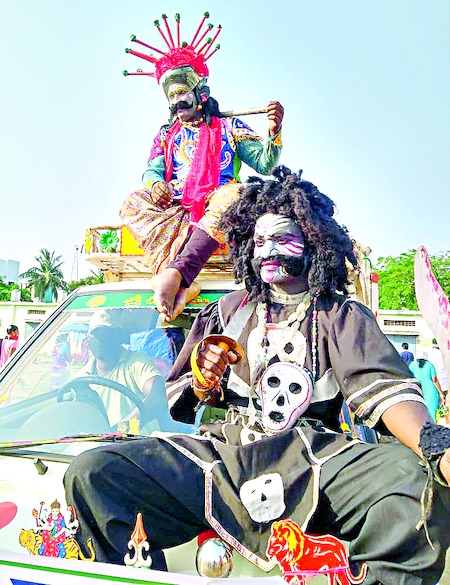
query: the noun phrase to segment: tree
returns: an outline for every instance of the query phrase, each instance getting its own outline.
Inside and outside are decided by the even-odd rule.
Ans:
[[[0,301],[11,301],[11,291],[20,288],[17,284],[12,283],[7,285],[0,277]],[[20,300],[27,302],[31,301],[30,291],[26,289],[20,289]]]
[[[380,276],[379,289],[380,309],[385,309],[398,310],[404,308],[412,310],[418,310],[417,300],[415,295],[414,276],[414,266],[415,250],[410,250],[401,254],[397,257],[382,257],[378,259],[376,269]],[[447,296],[450,296],[450,251],[429,255],[432,268],[436,278],[443,289]]]
[[[100,284],[105,282],[104,273],[100,271],[97,273],[91,270],[91,275],[76,281],[72,281],[68,283],[67,287],[67,291],[70,292],[73,290],[82,286],[89,285]]]
[[[50,298],[49,302],[58,300],[58,290],[66,290],[67,285],[63,278],[61,267],[63,263],[60,256],[55,256],[55,252],[51,252],[46,249],[41,249],[39,255],[35,257],[38,266],[31,268],[20,275],[20,278],[24,278],[28,279],[28,288],[34,287],[34,295],[45,302],[47,298]]]

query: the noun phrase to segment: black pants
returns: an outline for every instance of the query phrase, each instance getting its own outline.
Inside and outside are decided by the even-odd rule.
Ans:
[[[417,531],[414,527],[421,517],[420,497],[427,478],[414,453],[402,445],[383,444],[373,445],[356,445],[327,461],[322,467],[319,505],[308,527],[310,534],[332,534],[349,542],[351,561],[367,562],[369,570],[365,581],[366,585],[436,585],[443,570],[446,550],[449,544],[449,492],[436,484],[432,514],[427,523],[434,550],[427,541],[424,529]],[[151,550],[156,551],[187,542],[209,527],[204,518],[204,478],[202,470],[168,444],[157,439],[144,440],[90,450],[78,456],[70,466],[65,478],[67,504],[75,506],[81,524],[76,538],[81,544],[92,537],[98,561],[122,564],[138,512],[142,512]],[[156,557],[153,568],[163,568]]]

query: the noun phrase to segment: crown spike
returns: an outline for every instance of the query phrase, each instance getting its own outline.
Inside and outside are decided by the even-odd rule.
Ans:
[[[201,21],[198,27],[190,44],[192,47],[204,23],[209,17],[209,12],[205,12]]]
[[[205,58],[205,62],[211,58],[220,48],[220,44],[217,44],[213,52],[212,52]]]
[[[214,26],[213,24],[209,23],[206,29],[201,36],[197,41],[195,45],[193,45],[193,48],[196,49],[205,37],[211,30]]]
[[[181,45],[180,36],[180,22],[181,18],[179,13],[176,13],[175,16],[176,25],[177,35],[177,46],[179,49]]]
[[[169,51],[172,47],[160,27],[160,23],[159,20],[155,20],[154,23],[155,26],[162,37],[164,41],[169,49]]]
[[[175,44],[173,39],[172,34],[170,27],[168,23],[167,16],[166,14],[162,14],[162,18],[164,21],[164,23],[166,28],[167,34],[170,40],[171,46],[173,48],[175,48]]]
[[[211,41],[211,43],[209,43],[207,48],[205,52],[204,53],[205,57],[207,55],[220,33],[222,29],[222,27],[220,24],[217,26],[217,30],[214,36]]]
[[[155,64],[160,60],[156,58],[151,55],[146,55],[128,48],[127,49],[126,47],[125,52],[141,58],[151,62]]]
[[[162,55],[164,55],[164,52],[137,39],[135,35],[131,35],[130,40],[145,47]]]
[[[197,53],[200,54],[204,51],[203,50],[210,46],[210,45],[212,42],[212,38],[208,37],[210,38],[207,38],[204,44],[198,49]],[[206,54],[206,50],[205,53],[203,54]]]

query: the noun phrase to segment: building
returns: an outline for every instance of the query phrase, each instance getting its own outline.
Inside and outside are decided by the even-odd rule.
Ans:
[[[13,283],[17,284],[18,280],[19,272],[19,262],[14,260],[0,260],[0,276],[4,283],[7,284]]]
[[[58,303],[26,302],[16,301],[0,302],[0,338],[4,338],[7,328],[12,324],[16,325],[19,329],[20,334],[19,339],[19,345],[23,343],[31,334],[35,328],[53,312]]]
[[[395,347],[399,353],[402,351],[401,345],[406,341],[409,345],[409,349],[415,356],[418,346],[425,348],[431,346],[431,341],[435,336],[419,311],[407,310],[408,309],[396,310],[383,310],[379,309],[377,319],[379,325],[381,329]]]

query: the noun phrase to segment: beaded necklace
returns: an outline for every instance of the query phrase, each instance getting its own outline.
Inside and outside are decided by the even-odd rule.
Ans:
[[[288,295],[272,294],[272,300],[278,303],[287,305],[296,303],[298,307],[284,320],[277,323],[270,322],[270,313],[269,306],[265,303],[257,304],[258,329],[262,329],[261,351],[258,353],[257,360],[261,364],[267,367],[267,349],[269,345],[269,331],[276,329],[285,329],[290,328],[292,333],[291,339],[299,329],[301,324],[305,317],[306,313],[312,302],[313,306],[311,332],[312,362],[312,373],[313,381],[317,380],[318,323],[317,296],[311,297],[310,293],[306,292],[299,295]]]
[[[192,127],[196,127],[203,123],[204,119],[203,117],[202,117],[197,120],[191,121],[182,121],[180,120],[182,126]]]

